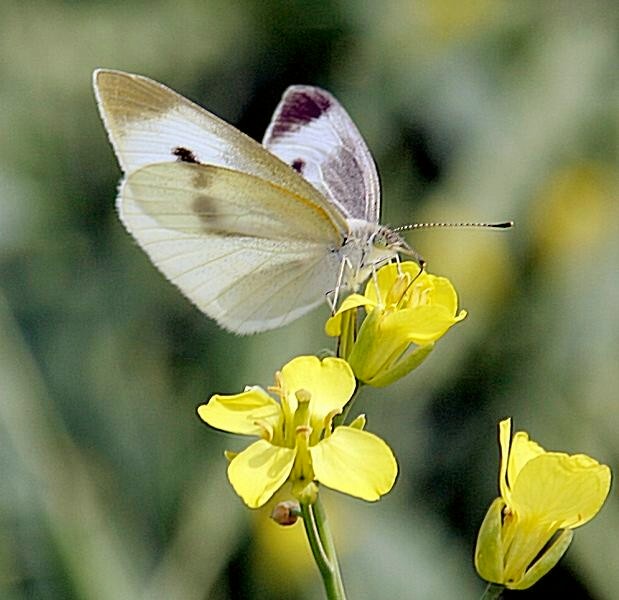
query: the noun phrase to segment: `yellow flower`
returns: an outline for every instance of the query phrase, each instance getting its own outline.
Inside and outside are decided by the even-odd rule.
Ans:
[[[450,281],[423,271],[415,262],[405,262],[399,265],[393,263],[380,268],[376,275],[377,288],[373,278],[368,282],[364,295],[354,294],[346,298],[335,315],[326,322],[327,335],[340,337],[340,354],[347,358],[357,378],[364,383],[375,386],[386,386],[401,378],[421,363],[433,348],[434,344],[451,326],[465,318],[466,311],[458,311],[457,295]],[[355,337],[354,333],[357,308],[364,306],[368,314]]]
[[[250,508],[263,506],[285,482],[290,481],[294,495],[302,502],[314,502],[318,482],[337,490],[370,501],[376,501],[393,487],[397,473],[397,464],[391,450],[381,438],[363,430],[365,419],[359,416],[350,426],[333,426],[333,417],[340,413],[355,391],[355,378],[347,362],[338,358],[326,358],[321,361],[313,356],[300,356],[289,362],[276,375],[276,386],[271,389],[279,398],[279,403],[259,387],[248,388],[242,393],[230,396],[214,395],[208,403],[198,408],[198,414],[208,425],[228,432],[259,436],[258,440],[232,458],[228,468],[228,477],[234,489]]]
[[[511,589],[527,589],[555,565],[567,549],[573,537],[573,529],[582,525],[594,517],[603,505],[610,489],[611,473],[608,467],[583,454],[572,455],[556,452],[548,452],[531,440],[525,432],[517,432],[510,441],[511,418],[500,422],[501,467],[499,484],[501,496],[492,503],[480,528],[475,555],[475,566],[481,577],[491,582],[501,584]]]

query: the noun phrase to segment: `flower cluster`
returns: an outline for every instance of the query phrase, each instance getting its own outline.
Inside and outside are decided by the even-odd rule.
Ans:
[[[382,439],[364,430],[365,418],[362,414],[347,425],[341,424],[343,408],[351,401],[359,382],[382,387],[408,373],[428,355],[437,340],[454,324],[465,317],[465,311],[457,312],[457,294],[448,279],[422,272],[416,263],[388,264],[379,270],[362,295],[354,294],[345,299],[337,313],[327,322],[326,329],[332,335],[339,336],[340,349],[349,341],[344,358],[301,356],[293,359],[276,374],[276,385],[269,390],[278,400],[259,387],[251,387],[236,395],[215,395],[197,410],[200,418],[212,427],[229,432],[258,437],[257,441],[238,454],[229,453],[228,477],[234,489],[250,508],[262,507],[285,483],[290,483],[293,495],[302,503],[315,502],[318,483],[365,500],[374,501],[391,490],[397,475],[397,464],[393,453]],[[357,334],[356,328],[357,310],[363,306],[367,314]]]
[[[250,508],[263,507],[286,483],[296,501],[282,502],[272,514],[275,521],[288,526],[302,516],[314,556],[323,574],[328,573],[341,586],[333,552],[325,530],[318,498],[320,484],[367,501],[376,501],[392,489],[399,470],[393,452],[381,438],[365,430],[366,420],[363,414],[347,423],[347,415],[361,384],[386,387],[419,366],[433,350],[436,343],[452,326],[466,318],[466,311],[459,309],[456,291],[448,279],[425,272],[414,262],[388,264],[373,274],[363,293],[347,296],[325,326],[327,334],[337,338],[337,357],[298,356],[282,367],[272,388],[249,387],[235,395],[215,395],[197,410],[202,421],[217,429],[258,438],[240,453],[229,452],[228,478],[235,491]],[[511,437],[511,419],[500,422],[500,496],[493,501],[480,528],[475,554],[475,565],[480,576],[492,584],[513,589],[527,589],[556,564],[571,543],[574,529],[589,521],[601,508],[610,490],[611,469],[584,455],[546,451],[521,430]]]

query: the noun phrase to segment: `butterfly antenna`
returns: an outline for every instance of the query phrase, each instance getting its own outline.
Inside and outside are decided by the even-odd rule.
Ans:
[[[442,222],[435,222],[419,223],[404,225],[396,228],[392,231],[398,232],[411,231],[411,230],[435,228],[479,228],[502,229],[507,229],[513,227],[514,225],[513,221],[505,221],[496,223],[474,222],[448,223]]]
[[[497,229],[507,229],[514,226],[513,220],[495,223],[477,222],[462,222],[458,223],[432,222],[409,224],[394,228],[392,231],[398,233],[419,229],[442,228],[474,228]],[[409,247],[399,249],[400,253],[411,257],[417,262],[420,267],[420,273],[425,270],[427,263],[415,250]]]

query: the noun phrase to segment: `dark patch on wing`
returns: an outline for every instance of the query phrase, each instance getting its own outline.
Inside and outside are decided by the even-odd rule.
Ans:
[[[201,194],[196,196],[192,203],[191,208],[194,214],[206,225],[210,227],[213,225],[213,218],[216,213],[216,205],[208,195]]]
[[[178,147],[172,148],[172,155],[177,157],[178,162],[182,162],[196,164],[200,164],[194,153],[190,149],[183,147]]]
[[[294,160],[293,161],[291,165],[294,170],[301,174],[303,171],[304,166],[305,168],[305,161],[299,158]]]
[[[233,226],[238,225],[236,216],[222,214],[222,209],[221,202],[216,198],[207,194],[199,194],[194,197],[191,207],[192,212],[201,222],[203,232],[225,236],[236,236],[237,233]]]
[[[324,182],[328,189],[330,197],[344,206],[347,213],[356,218],[365,218],[367,194],[363,177],[363,171],[353,151],[343,146],[338,148],[332,160],[322,165],[322,175]]]
[[[317,88],[308,88],[310,89],[295,90],[286,98],[272,131],[272,137],[275,138],[291,131],[295,131],[305,124],[319,118],[322,114],[328,110],[331,105],[331,100],[327,95]]]

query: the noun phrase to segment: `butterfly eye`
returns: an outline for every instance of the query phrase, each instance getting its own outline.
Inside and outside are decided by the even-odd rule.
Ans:
[[[388,237],[385,231],[381,228],[375,233],[372,239],[372,243],[376,248],[383,249],[388,247],[389,243]]]
[[[397,250],[401,248],[408,248],[408,246],[404,240],[394,231],[384,226],[380,226],[370,239],[373,246],[378,249]]]

